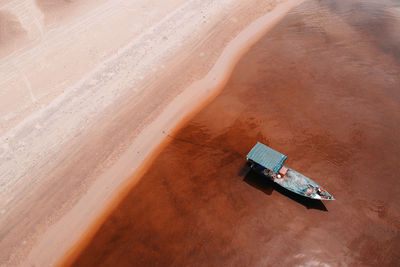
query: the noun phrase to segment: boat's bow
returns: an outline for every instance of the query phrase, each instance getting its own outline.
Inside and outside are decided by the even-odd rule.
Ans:
[[[285,176],[281,178],[274,179],[274,181],[283,187],[293,192],[304,196],[312,199],[325,200],[334,200],[334,197],[328,193],[325,189],[315,182],[309,178],[303,175],[292,169],[288,168],[288,170]]]

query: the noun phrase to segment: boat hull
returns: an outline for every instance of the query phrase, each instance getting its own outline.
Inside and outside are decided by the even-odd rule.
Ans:
[[[253,163],[252,165],[252,169],[257,172],[269,178],[281,186],[290,191],[307,198],[319,200],[334,200],[334,197],[331,195],[322,187],[314,181],[298,172],[292,169],[285,166],[288,170],[285,176],[278,178],[278,176],[270,172],[261,166]]]
[[[308,198],[322,200],[334,200],[333,196],[329,194],[326,190],[314,181],[298,172],[290,168],[289,167],[287,173],[284,177],[280,178],[273,179],[275,183],[276,183],[290,191]]]

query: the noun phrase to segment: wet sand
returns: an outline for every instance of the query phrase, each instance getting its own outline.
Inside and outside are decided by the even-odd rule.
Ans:
[[[86,248],[74,262],[74,266],[176,265],[181,266],[205,265],[209,266],[322,265],[351,265],[396,266],[400,261],[400,188],[399,184],[400,132],[400,71],[399,36],[400,20],[399,5],[394,1],[307,1],[290,13],[240,60],[223,92],[192,119],[178,133],[166,135],[170,142],[155,160],[151,167],[104,223]],[[244,156],[258,140],[289,156],[287,165],[314,179],[334,195],[337,200],[325,203],[308,201],[289,193],[248,171],[244,164]]]

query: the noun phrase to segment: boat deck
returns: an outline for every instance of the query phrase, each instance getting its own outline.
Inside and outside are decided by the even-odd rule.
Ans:
[[[298,194],[315,199],[333,200],[334,198],[323,188],[318,184],[309,178],[294,170],[290,168],[286,167],[288,170],[286,175],[282,178],[274,179],[274,182],[291,191]],[[317,189],[320,188],[324,191],[325,196],[320,195],[313,189]]]

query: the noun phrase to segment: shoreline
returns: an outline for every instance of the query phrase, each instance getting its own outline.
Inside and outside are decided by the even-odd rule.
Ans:
[[[213,266],[243,266],[380,265],[394,266],[400,260],[400,222],[398,190],[395,186],[400,168],[396,161],[400,154],[400,148],[397,143],[399,127],[393,118],[399,118],[399,104],[392,101],[400,97],[398,89],[400,65],[395,65],[396,54],[389,55],[382,46],[395,49],[400,37],[393,29],[400,27],[400,17],[392,17],[396,4],[371,3],[355,11],[354,6],[363,5],[363,0],[335,1],[307,1],[291,11],[271,30],[256,43],[236,64],[228,82],[217,96],[171,136],[171,140],[152,163],[150,167],[107,218],[72,266],[126,266],[134,263],[140,266],[195,266],[199,264]],[[335,202],[324,202],[307,199],[289,191],[253,172],[246,166],[244,157],[256,142],[262,142],[288,156],[288,164],[324,186],[338,198]],[[386,27],[374,22],[387,21]],[[371,7],[376,15],[371,19]],[[386,183],[381,182],[382,175],[387,179]]]
[[[76,242],[71,242],[75,244],[66,251],[57,263],[57,266],[66,266],[71,264],[84,249],[94,236],[110,213],[112,212],[146,172],[150,168],[153,161],[170,141],[169,137],[178,131],[196,114],[214,99],[223,89],[237,63],[244,54],[288,13],[292,9],[303,2],[305,0],[290,0],[279,4],[271,11],[254,21],[238,34],[225,48],[212,68],[203,79],[196,81],[170,102],[167,107],[157,119],[145,128],[139,135],[131,146],[126,150],[118,161],[105,173],[101,176],[89,190],[93,191],[105,185],[99,180],[106,180],[106,177],[112,177],[122,170],[126,169],[129,164],[130,159],[137,154],[138,148],[146,146],[147,150],[139,163],[135,162],[137,166],[133,174],[129,175],[130,179],[126,179],[115,189],[108,202],[103,207],[97,214],[92,216],[97,218],[87,225],[86,231],[82,229],[82,233]],[[50,230],[56,232],[58,228],[67,226],[68,217],[72,221],[79,211],[78,204],[55,225]],[[95,194],[89,191],[85,196],[81,198],[82,206],[88,201],[83,199],[89,195]],[[171,116],[171,114],[184,114],[177,116]],[[183,102],[187,104],[183,105],[178,104]],[[149,140],[152,134],[154,139]],[[194,106],[190,110],[188,106]],[[192,102],[188,101],[192,98]]]
[[[157,5],[128,2],[126,8],[120,8],[118,2],[105,0],[97,7],[92,0],[89,5],[76,3],[71,6],[60,3],[54,12],[32,2],[22,6],[16,6],[16,0],[10,0],[7,9],[19,19],[28,6],[33,6],[29,18],[40,22],[41,36],[34,26],[27,33],[34,40],[1,59],[0,67],[6,74],[1,80],[4,95],[0,129],[0,216],[0,264],[5,266],[26,265],[53,265],[85,234],[95,220],[108,212],[107,207],[135,182],[169,141],[163,132],[174,133],[188,119],[210,101],[227,79],[227,72],[235,67],[235,61],[245,49],[234,57],[223,51],[244,31],[267,14],[276,14],[265,23],[271,25],[293,5],[302,2],[295,0],[254,0],[244,3],[238,0],[174,1]],[[253,33],[267,31],[268,27],[262,23],[254,26]],[[251,46],[246,38],[230,46]],[[151,10],[151,16],[133,16]],[[29,25],[28,19],[21,25]],[[75,41],[74,35],[82,37]],[[107,31],[102,31],[107,24]]]

